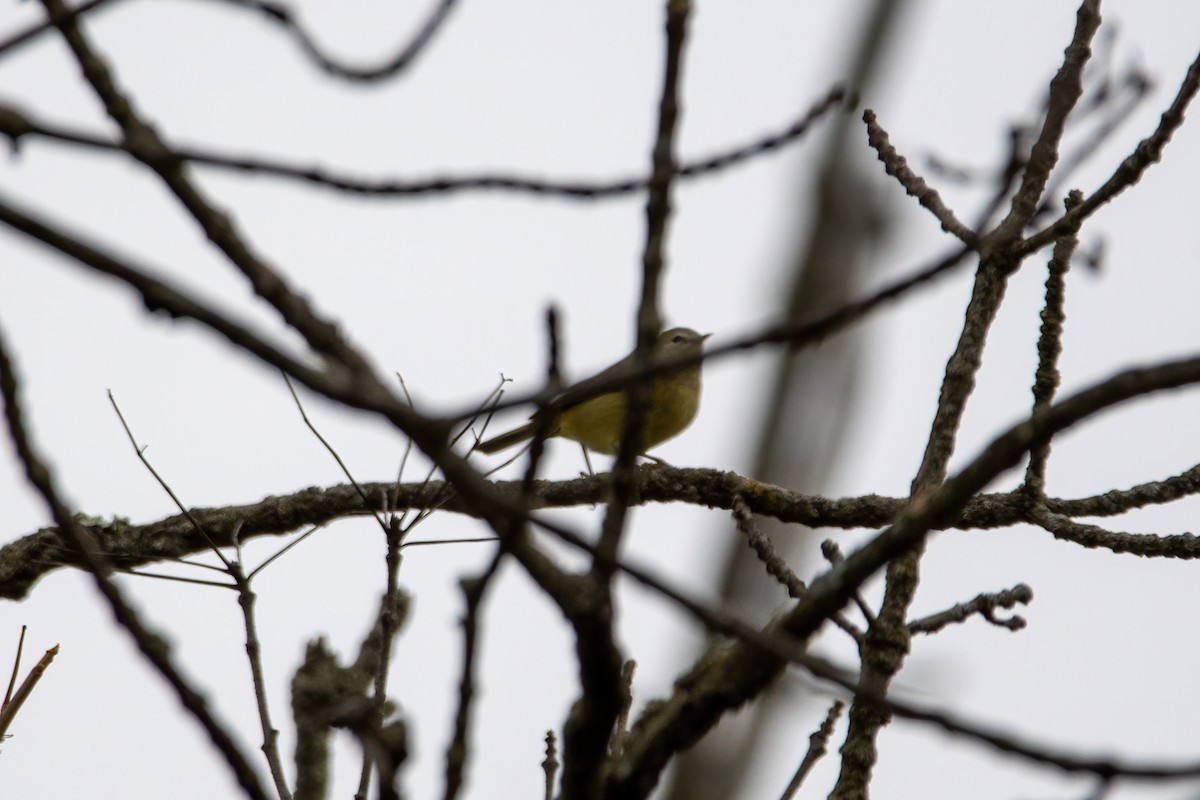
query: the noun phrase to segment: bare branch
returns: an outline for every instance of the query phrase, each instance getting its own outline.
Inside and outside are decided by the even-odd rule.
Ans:
[[[313,37],[294,17],[290,9],[281,3],[258,0],[221,0],[227,4],[259,13],[261,18],[275,24],[286,32],[306,55],[323,71],[333,77],[361,83],[371,83],[391,79],[400,75],[414,63],[444,24],[456,4],[456,0],[438,0],[407,43],[402,46],[395,55],[376,67],[358,67],[342,64],[324,53]]]
[[[624,661],[614,637],[612,606],[612,580],[617,567],[619,551],[636,486],[635,471],[637,456],[643,452],[644,430],[651,398],[649,378],[633,378],[626,389],[622,432],[610,480],[611,488],[590,568],[581,588],[589,594],[589,602],[563,608],[574,629],[581,690],[563,728],[562,795],[569,797],[595,797],[614,726],[621,710],[621,672]],[[647,233],[642,256],[642,282],[636,320],[636,346],[633,353],[633,366],[647,364],[662,327],[659,291],[666,260],[666,231],[670,216],[683,58],[691,0],[666,0],[666,47],[663,84],[658,107],[657,130],[651,159],[652,169],[646,204]]]
[[[1100,25],[1099,0],[1083,0],[1077,12],[1075,31],[1071,42],[1066,49],[1062,65],[1051,82],[1046,114],[1039,135],[1032,147],[1021,184],[1014,196],[1009,214],[994,232],[994,238],[1001,241],[1016,241],[1033,217],[1050,176],[1059,158],[1059,148],[1067,119],[1083,92],[1082,76],[1091,54],[1090,44]]]
[[[296,181],[350,194],[402,198],[436,197],[474,191],[505,191],[571,200],[600,200],[621,197],[648,189],[653,178],[647,176],[634,176],[598,181],[539,178],[496,172],[474,175],[445,175],[419,179],[357,177],[314,166],[301,166],[259,157],[238,156],[204,148],[178,146],[160,154],[142,153],[141,158],[155,156],[167,166],[189,163],[237,172],[262,175]],[[763,135],[727,151],[687,161],[672,170],[676,179],[687,180],[715,174],[800,141],[815,123],[842,104],[846,96],[842,87],[834,87],[799,118],[780,131]],[[39,137],[109,152],[132,153],[127,143],[62,125],[39,122],[13,107],[0,104],[0,135],[10,139],[14,147],[19,147],[26,138]]]
[[[1010,589],[995,593],[980,594],[967,603],[960,603],[945,611],[909,623],[909,628],[912,633],[932,634],[953,623],[960,623],[977,614],[992,624],[1015,632],[1026,627],[1026,620],[1017,614],[1003,620],[995,615],[996,608],[1011,609],[1018,604],[1027,605],[1033,598],[1033,591],[1026,584],[1018,584]]]
[[[823,556],[830,564],[835,567],[843,562],[845,557],[837,543],[828,539],[821,542],[821,552]],[[868,604],[860,591],[855,591],[851,598],[870,627],[877,623],[877,616]],[[860,632],[855,638],[861,644],[864,638]]]
[[[943,202],[939,194],[908,166],[907,160],[897,152],[890,142],[887,132],[879,125],[874,111],[867,109],[862,116],[868,131],[868,143],[877,152],[879,160],[884,164],[887,174],[897,179],[908,195],[916,197],[921,206],[930,211],[940,222],[942,230],[953,235],[969,248],[974,249],[978,247],[978,235],[959,220]]]
[[[1148,167],[1160,160],[1164,149],[1177,129],[1182,125],[1187,108],[1200,90],[1200,53],[1190,66],[1170,107],[1162,114],[1159,124],[1151,135],[1139,143],[1132,154],[1125,159],[1107,181],[1080,204],[1048,227],[1026,239],[1019,248],[1022,254],[1032,253],[1053,241],[1064,227],[1068,229],[1078,221],[1085,219],[1126,189],[1137,183]]]
[[[890,523],[907,503],[907,499],[876,496],[829,498],[805,494],[719,470],[649,467],[638,470],[637,504],[680,502],[732,511],[731,497],[741,494],[752,513],[810,527],[841,528],[880,528]],[[241,540],[289,534],[307,526],[323,526],[337,519],[365,514],[357,490],[348,485],[309,489],[247,505],[189,509],[200,523],[223,540],[238,521],[243,520]],[[138,526],[121,519],[88,521],[87,526],[109,559],[129,567],[164,561],[207,550],[207,544],[193,535],[192,526],[181,514]],[[69,550],[63,548],[58,529],[51,526],[0,547],[0,599],[23,599],[40,577],[57,568],[78,565]],[[1199,464],[1179,475],[1125,489],[1079,499],[1047,498],[1047,510],[1065,517],[1112,516],[1149,505],[1169,503],[1200,492]],[[966,503],[957,517],[939,525],[938,529],[991,529],[1038,521],[1030,516],[1026,497],[1020,492],[979,494]],[[479,518],[479,507],[457,495],[448,483],[437,481],[404,484],[368,483],[360,487],[370,495],[391,491],[395,508],[424,509],[440,499],[440,509]],[[598,505],[605,500],[607,475],[563,481],[535,481],[529,509]],[[1171,536],[1131,534],[1111,543],[1115,551],[1146,557],[1200,559],[1200,538],[1187,533]],[[498,495],[521,503],[520,481],[494,482]],[[1079,541],[1085,546],[1108,547],[1104,540]],[[427,544],[409,540],[403,547]]]
[[[781,671],[787,661],[779,656],[780,635],[805,641],[834,613],[846,604],[860,585],[878,570],[925,539],[930,530],[956,515],[965,503],[1004,470],[1011,469],[1030,448],[1103,409],[1147,393],[1200,383],[1200,356],[1124,372],[1059,402],[999,436],[959,473],[943,483],[918,492],[890,526],[812,583],[804,599],[768,627],[765,636],[713,613],[702,618],[713,628],[737,636],[738,640],[710,652],[676,683],[688,689],[652,707],[639,721],[624,758],[609,778],[613,792],[641,796],[653,785],[669,757],[692,744],[724,714],[764,689]],[[858,697],[883,698],[885,694],[859,682]],[[699,617],[705,610],[663,593]],[[642,582],[636,571],[627,568],[627,574]],[[802,656],[793,649],[787,658],[796,660]]]
[[[820,727],[809,738],[809,748],[788,785],[781,796],[781,800],[791,800],[818,761],[823,757],[827,750],[828,744],[833,732],[833,728],[844,707],[844,703],[840,700],[833,703]]]
[[[662,89],[659,101],[656,133],[651,160],[651,178],[646,201],[646,239],[643,247],[640,297],[636,318],[636,343],[632,365],[636,368],[650,363],[650,353],[662,329],[662,316],[659,297],[660,286],[666,266],[666,231],[672,210],[671,201],[682,78],[683,57],[691,0],[666,0],[666,54]],[[647,376],[633,378],[626,387],[624,425],[612,474],[612,495],[607,505],[598,547],[609,560],[617,556],[632,492],[632,473],[638,455],[643,452],[644,426],[650,405],[650,384]],[[611,577],[593,563],[593,572],[602,582]],[[570,771],[568,762],[563,779]]]
[[[769,575],[786,589],[789,597],[800,600],[808,589],[777,553],[769,537],[763,534],[755,522],[752,514],[742,495],[734,495],[732,499],[732,514],[737,524],[737,528],[766,569]],[[859,643],[862,639],[862,631],[851,623],[839,612],[832,617],[832,621]]]
[[[1103,548],[1115,553],[1129,553],[1144,557],[1153,557],[1176,552],[1182,549],[1195,552],[1200,546],[1200,538],[1191,533],[1164,535],[1144,533],[1131,533],[1110,531],[1099,526],[1075,522],[1066,517],[1044,509],[1035,508],[1031,513],[1031,521],[1053,534],[1056,538],[1090,548]]]
[[[740,495],[734,495],[731,502],[732,508],[732,515],[736,522],[738,531],[746,538],[747,542],[758,558],[762,562],[768,573],[778,583],[786,589],[788,596],[794,599],[800,599],[808,588],[776,552],[769,538],[763,534],[754,521],[752,513],[744,498]]]
[[[308,416],[298,395],[288,375],[284,372],[283,377],[292,398],[306,426],[333,458],[359,495],[362,500],[364,508],[372,515],[385,534],[388,532],[388,525],[371,503],[369,498],[355,479],[347,466],[336,450],[317,429]]]
[[[1062,350],[1062,338],[1065,320],[1065,277],[1078,244],[1077,229],[1064,232],[1056,241],[1045,285],[1045,298],[1041,315],[1042,322],[1038,344],[1038,361],[1033,388],[1033,408],[1035,412],[1050,405],[1061,382],[1061,377],[1058,371],[1058,360]],[[1031,450],[1029,463],[1027,467],[1024,486],[1032,498],[1038,500],[1044,495],[1045,472],[1050,450],[1050,442]],[[1072,192],[1064,202],[1068,212],[1082,201],[1082,195],[1078,190]]]
[[[26,629],[22,626],[18,648],[10,682],[0,709],[0,743],[6,738],[6,734],[17,714],[59,651],[59,645],[52,646],[35,665],[14,692],[14,687],[19,671],[20,657]]]
[[[463,784],[465,767],[469,751],[467,739],[469,733],[475,689],[475,672],[479,632],[479,619],[485,594],[503,557],[503,552],[499,551],[479,576],[461,580],[460,584],[466,603],[466,608],[462,621],[464,647],[453,736],[446,754],[446,779],[444,800],[455,800]]]
[[[544,800],[551,800],[554,796],[554,788],[558,770],[560,766],[557,756],[556,738],[553,730],[548,730],[545,738],[546,746],[545,750],[546,756],[542,763],[543,770],[545,774],[545,789]]]
[[[262,648],[258,633],[255,609],[257,597],[246,574],[239,546],[238,559],[227,567],[237,585],[239,604],[242,611],[245,634],[245,648],[251,674],[260,727],[263,738],[262,749],[280,800],[293,800],[283,769],[278,744],[278,732],[272,722],[263,667]]]
[[[111,404],[139,460],[169,497],[198,534],[209,545],[210,549],[222,563],[227,571],[232,567],[231,563],[220,550],[209,534],[189,512],[169,485],[154,468],[145,455],[145,448],[139,445],[117,403],[111,389],[107,393]]]

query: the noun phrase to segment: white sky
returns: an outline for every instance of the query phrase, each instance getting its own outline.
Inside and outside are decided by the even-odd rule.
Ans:
[[[661,3],[510,3],[464,2],[413,73],[378,87],[349,86],[322,76],[275,30],[220,4],[121,2],[88,25],[121,81],[168,139],[376,177],[505,171],[596,180],[645,170],[661,78]],[[256,245],[387,371],[401,371],[419,404],[469,403],[490,391],[502,370],[520,391],[537,386],[544,367],[543,309],[552,301],[563,311],[568,364],[578,377],[631,347],[643,230],[641,198],[574,203],[489,192],[411,200],[359,199],[292,183],[199,170],[200,182]],[[76,507],[151,522],[175,511],[133,455],[104,394],[112,389],[148,455],[188,506],[221,506],[343,481],[335,464],[304,429],[281,381],[196,326],[147,317],[130,294],[3,230],[0,234],[0,325],[18,356],[35,433]],[[1017,529],[934,536],[914,612],[917,616],[1025,581],[1036,591],[1027,629],[1016,636],[977,621],[919,641],[898,683],[908,697],[1086,754],[1194,761],[1200,729],[1195,565],[1085,551],[1035,530]],[[228,794],[232,782],[199,730],[131,649],[83,575],[55,572],[23,604],[0,604],[0,654],[28,624],[27,663],[56,642],[63,650],[21,714],[0,757],[0,797],[96,796],[202,798]],[[929,152],[966,166],[991,167],[1003,155],[1009,125],[1030,120],[1073,32],[1075,3],[926,1],[912,4],[886,80],[864,100],[918,170]],[[1063,373],[1066,392],[1125,367],[1195,352],[1200,230],[1195,223],[1200,130],[1186,123],[1143,182],[1084,228],[1083,246],[1106,245],[1103,271],[1070,273]],[[862,3],[698,3],[687,56],[680,154],[700,157],[785,126],[836,82]],[[665,289],[667,321],[714,332],[717,343],[769,322],[778,307],[784,253],[806,226],[805,194],[818,138],[720,175],[679,186]],[[32,141],[0,164],[0,191],[152,265],[175,282],[237,308],[262,329],[279,328],[153,177],[121,158]],[[560,727],[576,687],[568,633],[550,602],[510,567],[491,596],[468,797],[539,797],[543,734]],[[927,290],[864,325],[870,375],[849,451],[830,476],[832,495],[904,494],[920,458],[941,377],[970,288],[965,273]],[[322,634],[345,655],[357,645],[383,584],[383,541],[371,523],[349,521],[322,532],[260,576],[260,613],[275,718],[290,760],[289,680],[308,639]],[[481,568],[487,545],[414,549],[405,559],[401,582],[414,597],[414,612],[400,641],[391,686],[411,725],[414,758],[404,776],[412,798],[439,794],[460,643],[458,578]],[[1071,498],[1167,477],[1197,463],[1195,392],[1136,403],[1059,440],[1049,470],[1049,492]],[[1090,786],[899,721],[882,734],[876,797],[1082,797]],[[122,579],[149,619],[170,633],[180,660],[253,752],[258,740],[234,594],[163,582]],[[1071,185],[1092,190],[1157,122],[1198,48],[1200,10],[1189,0],[1105,3],[1105,23],[1119,25],[1115,63],[1139,62],[1158,84],[1150,99]],[[1013,279],[960,440],[958,463],[1027,412],[1045,261],[1039,257]],[[747,470],[767,354],[710,365],[704,406],[695,427],[660,451],[673,464]],[[697,594],[709,591],[718,546],[735,533],[727,515],[690,507],[637,509],[628,556]],[[0,62],[0,100],[49,121],[113,131],[61,43],[51,35]],[[392,51],[429,4],[307,2],[296,5],[324,44],[344,58],[373,63]],[[628,590],[620,638],[639,665],[638,698],[662,695],[697,626],[662,603]],[[898,277],[948,247],[934,220],[888,181],[857,127],[854,156],[879,178],[870,190],[895,202],[901,232],[875,265],[880,280]],[[308,410],[362,481],[393,477],[403,443],[390,429],[307,396]],[[14,540],[49,522],[5,445],[0,458],[0,543]],[[802,702],[777,758],[747,797],[778,796],[828,701]],[[1106,523],[1119,530],[1189,531],[1200,503],[1190,500]],[[342,741],[334,791],[347,797],[358,775],[355,747]],[[481,534],[478,524],[446,514],[425,526],[427,537]],[[38,17],[38,3],[4,4],[0,38]],[[978,195],[930,177],[962,219],[972,219]],[[580,468],[574,446],[555,445],[546,473],[569,478]],[[1195,797],[1197,785],[1158,790],[1122,784],[1113,797]],[[825,796],[836,774],[836,756],[826,757],[801,796]],[[845,643],[827,635],[823,652],[848,657]],[[247,552],[265,559],[280,543],[260,541]],[[582,526],[595,511],[562,512]],[[836,532],[847,550],[861,537]]]

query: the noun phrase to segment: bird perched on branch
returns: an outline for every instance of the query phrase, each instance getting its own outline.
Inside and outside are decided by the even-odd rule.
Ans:
[[[633,377],[635,368],[634,352],[598,373],[569,387],[551,401],[545,410],[537,413],[529,423],[480,443],[476,449],[489,455],[532,438],[538,429],[539,414],[548,413],[555,416],[549,427],[550,435],[575,440],[587,450],[609,455],[617,454],[624,431],[627,400],[626,388],[622,383]],[[693,421],[698,411],[701,391],[701,363],[655,375],[650,378],[648,407],[643,422],[641,455],[685,430]],[[711,334],[702,335],[691,329],[680,327],[660,333],[646,361],[649,366],[678,362],[699,357],[703,351],[703,343]],[[597,386],[617,386],[597,395]]]

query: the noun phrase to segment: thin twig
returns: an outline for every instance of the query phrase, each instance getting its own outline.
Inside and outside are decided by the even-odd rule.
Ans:
[[[20,665],[27,628],[27,625],[22,625],[18,641],[18,645],[10,678],[4,697],[3,701],[0,705],[0,713],[1,715],[10,703],[19,673]]]
[[[439,490],[430,495],[429,502],[417,508],[413,520],[408,520],[406,511],[400,516],[399,520],[389,519],[389,523],[400,530],[401,548],[404,541],[414,528],[436,511],[442,508],[453,497],[452,482],[444,482]],[[448,446],[452,448],[468,434],[473,432],[475,424],[481,415],[486,415],[486,420],[490,421],[495,412],[495,408],[504,395],[503,386],[507,379],[502,376],[500,382],[484,400],[476,411],[475,415],[463,421],[457,433],[451,436]],[[432,484],[432,480],[438,469],[436,462],[429,469],[420,485],[427,486]],[[474,435],[474,440],[466,455],[470,455],[481,439]],[[411,398],[402,382],[403,388],[408,406],[413,407]],[[406,452],[413,442],[409,436]]]
[[[253,570],[247,575],[247,581],[251,580],[275,561],[280,558],[292,549],[308,538],[323,526],[317,525],[311,525],[308,530],[301,534],[293,540],[273,554]]]
[[[226,572],[233,580],[238,593],[246,636],[246,649],[263,737],[262,748],[280,800],[292,800],[283,769],[278,747],[278,733],[271,722],[266,686],[262,666],[262,654],[257,632],[254,610],[256,598],[244,569],[240,542],[238,538],[243,523],[240,519],[229,532],[237,553],[236,561],[226,558],[205,530],[154,468],[144,454],[146,448],[139,446],[111,391],[108,397],[140,460],[171,498],[196,531],[211,547],[223,564]],[[302,536],[279,551],[251,574],[255,575],[306,536]],[[216,582],[190,580],[191,583],[211,584]]]
[[[1133,69],[1119,85],[1129,91],[1120,105],[1113,105],[1106,116],[1084,142],[1080,143],[1072,152],[1063,156],[1046,187],[1044,194],[1045,201],[1034,219],[1034,224],[1039,224],[1042,217],[1052,211],[1052,201],[1080,167],[1099,151],[1101,147],[1110,141],[1117,130],[1134,118],[1134,112],[1145,100],[1153,88],[1153,81],[1139,70]]]
[[[788,785],[781,796],[781,800],[791,800],[818,761],[827,752],[828,742],[832,735],[834,726],[844,707],[844,703],[839,700],[833,703],[820,727],[809,738],[809,748]]]
[[[821,544],[821,551],[824,558],[833,566],[841,564],[845,558],[839,546],[836,542],[826,539]],[[852,599],[869,626],[875,624],[877,619],[876,614],[867,603],[860,590],[853,593]],[[861,642],[862,636],[861,631],[855,639]]]
[[[154,468],[145,456],[145,447],[139,445],[116,401],[113,392],[109,390],[107,395],[114,410],[117,415],[138,458],[160,486],[168,495],[179,510],[188,520],[195,530],[208,544],[211,550],[223,564],[226,571],[230,569],[231,563],[220,550],[213,538],[183,504],[169,485]]]
[[[224,582],[207,580],[167,574],[148,572],[136,569],[115,567],[113,571],[151,579],[185,583],[193,585],[208,586],[225,589],[237,589],[234,584]]]
[[[260,726],[263,738],[262,749],[280,800],[291,800],[292,796],[282,765],[278,745],[278,732],[272,724],[266,683],[262,662],[262,647],[258,636],[255,609],[257,597],[245,572],[240,544],[237,540],[238,531],[234,530],[233,536],[237,549],[238,559],[229,566],[229,573],[237,585],[239,604],[242,611],[245,634],[245,649],[250,668]]]
[[[401,597],[398,581],[402,557],[400,546],[406,531],[400,527],[399,519],[393,516],[385,529],[387,546],[386,559],[386,589],[380,616],[380,645],[374,672],[372,704],[373,729],[381,731],[383,726],[392,651],[400,623],[397,610]],[[364,747],[364,760],[356,797],[365,798],[369,785],[371,757]],[[378,766],[381,781],[379,789],[381,795],[393,791],[390,782],[384,782],[384,764],[381,760]],[[418,516],[411,524],[417,525],[423,518]],[[392,764],[393,769],[399,765]]]
[[[556,736],[552,730],[548,730],[545,738],[546,746],[545,751],[546,755],[541,765],[545,776],[545,787],[544,800],[553,800],[555,783],[560,764],[557,758]]]
[[[498,537],[474,537],[427,540],[407,541],[401,544],[401,550],[411,547],[454,544],[471,543],[496,542],[499,541]]]
[[[558,311],[553,305],[546,310],[547,348],[547,357],[545,391],[538,401],[538,405],[533,417],[535,424],[533,434],[528,445],[529,459],[521,483],[521,502],[524,508],[531,508],[537,471],[545,451],[545,442],[553,433],[557,424],[557,420],[550,410],[550,402],[561,390],[561,341]]]
[[[876,150],[879,160],[884,164],[887,174],[897,179],[908,195],[916,197],[921,206],[930,211],[938,220],[943,231],[952,234],[972,250],[978,247],[978,235],[959,220],[945,204],[936,190],[931,187],[909,167],[906,159],[898,153],[891,143],[887,133],[879,124],[874,111],[867,109],[862,116],[867,128],[869,145]]]
[[[1039,134],[1032,147],[1021,183],[1014,195],[1008,216],[997,227],[993,235],[997,241],[1015,242],[1033,218],[1060,153],[1060,145],[1068,117],[1083,93],[1082,75],[1091,55],[1091,43],[1100,25],[1099,0],[1083,0],[1077,11],[1074,35],[1064,54],[1063,64],[1051,81],[1045,116]]]
[[[622,197],[649,189],[651,177],[643,175],[604,180],[566,179],[547,179],[497,172],[473,175],[444,175],[420,179],[358,177],[316,166],[301,166],[264,158],[237,156],[206,148],[178,146],[156,156],[169,163],[189,163],[242,173],[263,175],[301,182],[344,193],[399,198],[433,198],[473,191],[504,191],[565,200],[592,201]],[[713,175],[800,141],[816,122],[840,106],[846,97],[842,87],[834,87],[799,118],[781,130],[761,136],[747,143],[713,155],[686,161],[673,170],[677,179],[686,180]],[[11,106],[0,105],[0,135],[8,138],[16,148],[24,138],[39,137],[102,151],[130,153],[129,145],[124,141],[62,125],[41,122]]]
[[[1117,168],[1109,179],[1075,208],[1039,232],[1027,238],[1019,247],[1022,255],[1034,252],[1051,243],[1058,235],[1059,229],[1077,224],[1075,220],[1084,220],[1125,190],[1137,183],[1151,165],[1160,161],[1166,145],[1183,122],[1187,108],[1200,90],[1200,53],[1190,66],[1172,103],[1162,115],[1154,132],[1138,144],[1133,151]]]
[[[389,527],[371,503],[369,498],[358,483],[337,451],[319,431],[309,417],[288,375],[284,372],[282,376],[305,425],[334,459],[350,483],[360,495],[364,506],[376,521],[385,534]]]
[[[764,535],[755,522],[752,513],[741,495],[735,495],[732,499],[732,516],[736,522],[736,526],[769,574],[778,583],[786,589],[788,596],[794,599],[800,599],[808,588],[776,552],[768,537]]]
[[[744,498],[738,493],[732,500],[732,514],[737,524],[737,528],[743,535],[771,577],[784,587],[791,598],[799,601],[807,590],[805,583],[797,576],[777,553],[769,537],[765,535],[754,521],[752,513]],[[844,614],[838,612],[830,619],[857,642],[861,642],[862,631],[846,619]],[[868,619],[872,618],[863,603],[864,612]],[[861,600],[856,593],[856,599]]]
[[[259,13],[261,18],[280,27],[294,40],[304,54],[310,58],[322,71],[334,77],[360,83],[371,83],[395,78],[412,66],[444,24],[455,6],[456,0],[440,0],[432,7],[424,21],[419,25],[408,42],[399,48],[396,54],[379,65],[372,67],[359,67],[346,65],[325,54],[311,34],[297,21],[288,7],[280,3],[260,0],[222,0],[227,4]]]
[[[168,494],[199,535],[209,544],[224,566],[224,570],[233,580],[233,586],[237,589],[246,635],[246,651],[249,663],[263,739],[262,748],[280,800],[292,800],[278,750],[278,733],[271,722],[266,686],[262,666],[262,654],[257,632],[254,610],[256,598],[244,569],[239,534],[245,521],[237,520],[230,531],[229,537],[236,549],[237,557],[234,561],[226,558],[206,531],[145,457],[145,447],[139,446],[111,391],[108,397],[129,439],[142,463]],[[305,537],[302,536],[278,552],[252,573],[256,574]],[[193,580],[192,583],[213,583]]]
[[[485,594],[504,556],[504,551],[499,549],[481,574],[476,577],[459,581],[466,603],[466,609],[462,620],[463,638],[463,655],[453,735],[446,754],[446,780],[444,800],[455,800],[464,782],[465,765],[469,754],[467,738],[469,734],[475,688],[479,625],[479,618]]]
[[[17,714],[59,651],[59,645],[56,644],[47,651],[31,670],[14,693],[11,684],[2,707],[0,707],[0,743],[6,738],[6,734]],[[13,677],[15,681],[17,667],[14,665]],[[21,639],[23,643],[25,629],[23,625]],[[19,650],[17,662],[19,663]]]
[[[975,615],[981,616],[991,624],[1015,632],[1024,628],[1027,624],[1024,618],[1015,614],[1008,618],[1002,619],[995,615],[995,610],[999,608],[1010,609],[1019,604],[1026,605],[1033,600],[1033,590],[1025,584],[1018,584],[1011,588],[1000,592],[980,594],[969,602],[957,604],[945,611],[922,618],[909,623],[909,630],[913,633],[932,634],[953,623],[960,623]]]

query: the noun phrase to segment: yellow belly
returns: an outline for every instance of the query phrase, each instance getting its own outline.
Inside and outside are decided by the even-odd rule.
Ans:
[[[643,431],[643,453],[676,436],[689,426],[696,416],[700,397],[700,383],[698,371],[690,371],[654,382],[651,387],[650,408]],[[579,442],[589,450],[608,455],[616,454],[624,430],[626,397],[623,391],[596,396],[561,413],[557,435]]]

